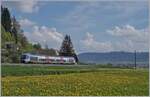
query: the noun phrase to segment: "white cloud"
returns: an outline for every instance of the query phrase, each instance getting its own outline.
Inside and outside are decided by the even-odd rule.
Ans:
[[[113,50],[112,46],[110,42],[99,42],[95,40],[93,35],[92,34],[87,32],[86,34],[86,38],[83,40],[81,40],[81,42],[83,45],[84,47],[85,45],[85,49],[87,49],[89,51],[97,51],[104,52]]]
[[[148,29],[137,29],[133,26],[129,25],[126,25],[122,27],[115,26],[117,27],[113,27],[115,28],[111,30],[108,30],[106,31],[110,39],[105,40],[104,42],[100,41],[96,41],[96,40],[93,34],[89,33],[86,33],[85,38],[86,39],[81,40],[81,44],[82,48],[83,49],[87,51],[92,51],[96,52],[96,51],[100,52],[115,51],[129,51],[133,52],[134,50],[141,51],[148,51],[149,47],[149,36]],[[107,39],[107,36],[106,37]]]
[[[134,27],[130,25],[126,25],[122,27],[123,28],[116,26],[114,29],[110,30],[109,30],[106,32],[113,36],[120,37],[123,39],[127,39],[132,41],[135,42],[140,42],[144,43],[145,41],[147,44],[148,40],[148,34],[149,36],[148,31],[148,29],[143,30],[145,29],[141,29],[139,30],[134,28]]]
[[[38,4],[37,0],[21,0],[23,1],[18,1],[19,5],[18,5],[21,9],[22,11],[27,13],[31,13],[38,10],[40,8],[36,5]]]
[[[49,28],[45,26],[41,26],[41,27],[35,25],[32,30],[32,32],[25,32],[25,34],[29,40],[30,41],[34,43],[38,43],[37,42],[41,44],[42,46],[46,46],[44,45],[46,44],[50,45],[48,46],[52,48],[57,48],[59,45],[60,47],[60,45],[62,41],[63,37],[62,33],[56,31],[56,28],[54,31],[54,28]]]
[[[12,8],[17,8],[15,9],[22,11],[20,12],[29,13],[37,12],[39,9],[38,0],[18,0],[16,1],[3,1],[3,5],[8,6],[10,6]]]
[[[115,36],[122,36],[125,37],[123,36],[127,37],[131,37],[135,35],[136,34],[138,34],[134,27],[130,26],[131,25],[127,25],[125,26],[122,28],[121,28],[117,26],[112,30],[108,30],[107,32]]]
[[[142,51],[146,51],[144,50],[148,51],[149,39],[148,29],[137,29],[134,27],[130,25],[126,25],[122,27],[115,26],[117,27],[113,28],[115,29],[109,30],[106,32],[111,35],[113,38],[118,40],[117,42],[113,43],[114,47],[116,50],[131,51],[137,50]]]
[[[19,22],[22,27],[30,27],[35,25],[36,23],[33,22],[28,19],[24,18],[25,19],[20,19]]]
[[[19,20],[19,22],[23,28],[30,28],[30,29],[29,31],[25,31],[24,33],[27,38],[28,38],[30,42],[35,43],[39,43],[43,46],[45,46],[46,43],[50,48],[58,48],[58,46],[60,46],[63,39],[63,34],[57,31],[56,28],[53,27],[49,28],[46,26],[38,26],[37,23],[34,22],[30,20],[25,18],[26,19],[23,19]]]

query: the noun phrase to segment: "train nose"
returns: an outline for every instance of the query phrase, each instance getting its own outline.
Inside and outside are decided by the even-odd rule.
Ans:
[[[25,63],[25,61],[23,60],[21,60],[21,63]]]

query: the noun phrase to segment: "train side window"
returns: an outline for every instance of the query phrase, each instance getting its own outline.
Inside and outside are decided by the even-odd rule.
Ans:
[[[39,61],[46,61],[46,59],[39,59]]]
[[[28,57],[30,56],[26,55],[26,59],[30,58]]]
[[[53,61],[52,62],[56,60],[52,59],[49,59],[49,61]]]
[[[60,59],[56,59],[56,62],[60,62],[61,60]]]
[[[31,60],[36,61],[39,59],[36,57],[30,57]]]
[[[73,59],[69,59],[69,62],[73,62]]]

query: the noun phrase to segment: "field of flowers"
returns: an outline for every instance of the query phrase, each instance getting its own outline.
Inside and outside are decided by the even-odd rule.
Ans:
[[[105,95],[109,96],[113,95],[114,96],[130,96],[132,95],[145,96],[149,95],[149,76],[148,69],[136,69],[138,70],[130,69],[99,69],[99,70],[91,72],[77,73],[70,73],[57,75],[41,75],[27,76],[29,75],[23,76],[9,76],[2,77],[2,84],[1,82],[2,88],[2,95],[6,96],[11,95],[16,96],[20,95],[25,96],[53,96],[68,96],[66,95],[73,96],[83,96],[81,95],[88,96],[105,96]]]

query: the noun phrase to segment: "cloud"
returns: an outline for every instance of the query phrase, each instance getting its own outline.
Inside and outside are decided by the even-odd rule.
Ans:
[[[102,42],[103,41],[97,41],[94,36],[94,35],[90,33],[86,33],[85,36],[86,37],[82,40],[81,41],[81,46],[82,46],[81,48],[87,51],[101,52],[116,51],[129,51],[133,52],[134,50],[141,51],[148,51],[149,47],[149,36],[148,29],[137,29],[133,26],[129,25],[125,25],[121,27],[117,26],[110,30],[108,30],[104,33],[107,33],[106,37],[107,39],[106,40]],[[107,38],[108,36],[110,38]]]
[[[134,16],[137,14],[139,14],[139,12],[143,12],[143,10],[147,12],[145,14],[149,13],[148,12],[148,6],[147,2],[129,1],[121,1],[123,2],[116,1],[112,1],[108,2],[106,1],[103,1],[99,2],[81,2],[76,6],[74,7],[72,11],[68,12],[67,15],[66,15],[60,19],[58,19],[58,21],[61,20],[62,24],[64,22],[66,23],[62,25],[70,26],[67,29],[78,32],[87,32],[90,27],[91,29],[98,26],[110,25],[110,21],[113,24],[115,24],[122,21],[125,22],[132,22],[133,19],[134,21],[136,17]],[[124,21],[125,20],[127,21]]]
[[[20,19],[19,22],[22,27],[30,27],[35,25],[36,23],[33,22],[28,19],[24,18],[25,19]]]
[[[25,18],[26,19],[23,19],[19,20],[19,21],[23,28],[30,28],[30,29],[29,31],[25,31],[24,33],[27,38],[28,38],[30,42],[35,43],[39,43],[44,47],[46,43],[50,48],[58,48],[58,46],[60,46],[63,39],[63,34],[57,31],[56,28],[52,27],[50,28],[46,26],[42,25],[44,26],[38,26],[37,23],[34,22],[30,20]]]
[[[36,0],[19,0],[17,1],[3,1],[3,4],[6,6],[10,6],[12,8],[17,8],[15,9],[22,11],[20,12],[29,13],[37,12],[39,10],[38,1]]]
[[[31,13],[35,11],[38,11],[39,7],[37,6],[38,2],[35,0],[24,0],[20,1],[16,1],[18,2],[18,7],[19,5],[20,10],[26,13]]]
[[[115,28],[111,30],[107,30],[107,33],[113,36],[119,37],[123,39],[127,39],[132,41],[135,42],[140,42],[145,43],[146,42],[147,44],[148,40],[148,34],[149,36],[148,31],[148,29],[141,29],[139,30],[134,28],[134,27],[130,25],[126,25],[122,27],[120,27],[116,26]]]
[[[148,29],[137,29],[134,27],[130,25],[126,25],[122,27],[115,26],[117,27],[115,27],[111,30],[107,30],[107,33],[113,37],[113,38],[118,40],[117,42],[113,43],[114,47],[116,50],[131,51],[137,50],[142,51],[146,51],[144,50],[148,51],[149,47],[148,48],[149,42],[149,38]]]
[[[84,47],[85,45],[85,49],[87,49],[89,51],[96,51],[105,52],[113,50],[112,46],[110,42],[99,42],[95,40],[93,35],[91,33],[87,32],[86,35],[85,39],[83,40],[81,40],[81,42],[83,45]]]
[[[45,44],[48,44],[49,47],[54,48],[58,48],[58,45],[59,47],[62,41],[63,37],[63,35],[59,32],[57,32],[55,28],[49,28],[45,26],[40,26],[42,27],[36,26],[34,26],[32,32],[25,32],[25,37],[26,35],[29,40],[30,41],[34,43],[39,43],[43,46],[45,46]]]

